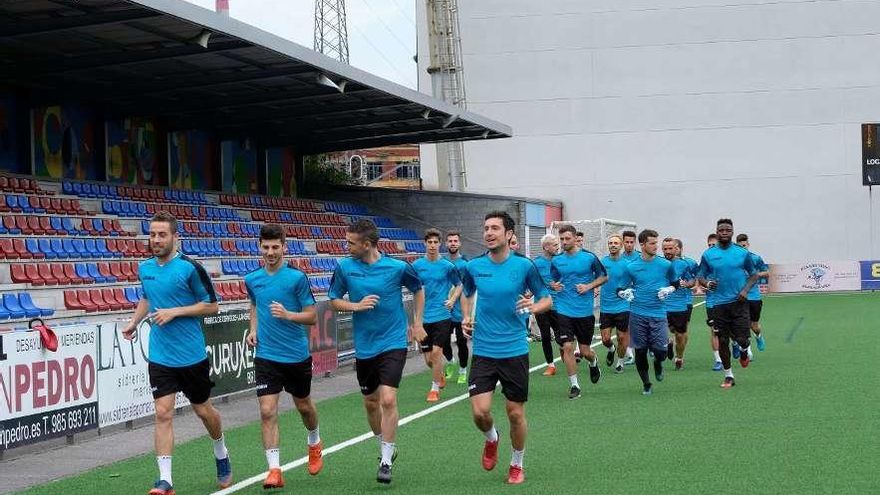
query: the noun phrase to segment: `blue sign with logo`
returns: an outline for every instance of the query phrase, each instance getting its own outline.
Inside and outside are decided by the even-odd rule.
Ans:
[[[880,290],[880,260],[875,260],[871,261],[860,261],[861,283],[861,290]]]

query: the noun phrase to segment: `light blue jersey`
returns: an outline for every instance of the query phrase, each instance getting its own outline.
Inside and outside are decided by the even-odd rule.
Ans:
[[[624,251],[621,251],[620,256],[624,261],[630,262],[641,259],[641,252],[637,250],[633,250],[632,252],[628,254]]]
[[[664,258],[655,256],[649,261],[640,258],[628,264],[623,279],[623,284],[620,288],[627,288],[631,286],[634,290],[634,299],[630,305],[630,313],[655,318],[666,318],[666,307],[663,301],[658,298],[659,289],[669,286],[674,282],[678,280],[672,263]]]
[[[461,285],[459,271],[452,262],[442,258],[432,261],[425,256],[414,261],[412,265],[423,285],[425,293],[424,323],[433,323],[445,320],[451,320],[451,311],[445,307],[451,288]]]
[[[691,288],[681,287],[666,297],[665,303],[667,312],[684,312],[692,302],[692,292]],[[696,262],[690,258],[684,257],[678,257],[671,260],[677,279],[692,282],[696,277],[698,267]]]
[[[756,272],[764,272],[769,271],[769,266],[764,261],[761,256],[753,252],[750,252],[753,264]],[[760,301],[762,296],[761,295],[759,284],[762,283],[766,283],[766,279],[762,279],[753,284],[748,293],[747,299],[750,301]]]
[[[349,295],[351,301],[357,302],[369,295],[379,295],[378,303],[372,310],[353,312],[353,322],[355,355],[359,359],[367,359],[389,350],[406,349],[407,341],[408,320],[403,304],[401,287],[406,286],[413,294],[422,288],[422,284],[412,266],[403,261],[383,255],[372,265],[351,257],[340,259],[332,278],[328,294],[329,300],[342,299],[345,294]]]
[[[459,272],[460,278],[466,265],[467,265],[467,259],[461,255],[454,259],[452,259],[448,256],[444,257],[455,265]],[[454,322],[461,322],[462,318],[460,298],[457,299],[453,308],[451,312],[451,320]]]
[[[463,288],[466,297],[471,297],[477,292],[475,322],[475,327],[473,335],[473,355],[498,359],[519,356],[528,353],[528,342],[521,315],[516,312],[516,304],[520,296],[528,291],[534,295],[536,301],[548,296],[549,292],[532,261],[512,251],[507,259],[499,263],[494,262],[487,253],[468,262],[463,275]]]
[[[200,263],[179,252],[176,256],[163,265],[159,264],[157,258],[149,258],[139,265],[138,273],[151,313],[157,310],[190,306],[200,302],[212,303],[218,300],[209,276]],[[202,317],[177,317],[165,325],[151,324],[149,351],[150,361],[168,367],[187,367],[207,359],[204,334],[201,325]]]
[[[745,286],[748,278],[756,271],[752,258],[747,250],[735,244],[731,243],[724,249],[720,243],[715,246],[706,250],[702,256],[699,269],[699,277],[717,281],[717,287],[712,291],[714,307],[736,301],[739,293]]]
[[[630,304],[625,300],[617,296],[616,290],[624,286],[623,279],[627,266],[632,260],[623,259],[620,255],[615,259],[608,255],[601,260],[609,279],[600,289],[600,313],[613,314],[627,312],[630,310]]]
[[[280,303],[287,311],[302,312],[304,308],[315,305],[315,299],[311,291],[309,280],[303,272],[283,264],[279,270],[271,275],[264,267],[248,274],[244,278],[250,300],[256,309],[257,325],[257,336],[256,357],[282,363],[298,363],[306,360],[310,357],[308,330],[303,324],[272,317],[270,306],[274,301]]]
[[[581,284],[589,284],[601,277],[606,276],[606,270],[595,254],[585,250],[578,250],[574,254],[562,253],[552,258],[551,265],[551,273],[553,280],[563,284],[563,289],[554,295],[554,305],[557,313],[571,318],[578,318],[587,317],[593,315],[594,299],[594,294],[592,290],[581,294],[577,292],[576,285]]]

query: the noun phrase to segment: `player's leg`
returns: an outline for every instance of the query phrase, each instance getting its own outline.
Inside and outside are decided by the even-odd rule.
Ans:
[[[537,325],[538,325],[541,338],[542,350],[544,354],[545,361],[548,366],[542,375],[547,376],[553,376],[556,372],[556,368],[553,357],[553,345],[550,320],[551,318],[548,310],[546,313],[535,315]]]
[[[499,380],[502,385],[502,392],[506,399],[506,410],[510,426],[510,433],[512,453],[507,482],[511,484],[519,484],[524,481],[523,460],[527,434],[527,423],[525,413],[525,403],[528,399],[529,375],[529,369],[528,354],[516,357],[499,360]]]
[[[210,362],[206,359],[192,366],[181,368],[178,372],[181,385],[181,390],[190,402],[193,410],[202,422],[212,440],[217,474],[218,485],[222,488],[228,487],[232,481],[232,471],[223,433],[221,416],[210,400],[210,391],[214,384],[210,379]]]
[[[732,331],[731,330],[732,322],[727,305],[723,305],[714,307],[714,315],[715,333],[718,338],[719,353],[724,374],[724,380],[721,384],[722,388],[729,388],[735,386],[735,381],[731,365],[731,352],[730,348]]]
[[[629,324],[630,344],[634,350],[636,368],[643,385],[643,395],[650,395],[652,392],[652,386],[648,374],[649,370],[648,357],[648,334],[649,330],[648,323],[645,317],[630,313]]]
[[[497,360],[475,355],[472,361],[468,384],[473,420],[478,430],[484,434],[485,440],[482,456],[482,467],[486,470],[492,470],[497,465],[499,437],[491,411],[492,401],[496,384],[499,378]]]
[[[669,340],[669,332],[668,322],[666,317],[649,318],[649,347],[652,351],[654,355],[654,367],[655,379],[659,382],[664,380],[663,363],[667,357],[667,344]]]
[[[612,339],[612,332],[613,326],[612,321],[609,315],[605,313],[600,313],[600,337],[603,344],[607,348],[606,359],[606,366],[611,367],[614,363],[615,355],[617,350]]]
[[[575,344],[574,343],[574,323],[573,319],[564,315],[557,314],[557,318],[558,326],[556,334],[556,341],[561,349],[562,360],[565,365],[567,375],[569,379],[569,398],[574,399],[580,397],[580,388],[577,373],[577,361],[574,355]]]
[[[715,312],[715,308],[706,307],[707,318],[706,322],[709,329],[710,339],[710,346],[713,352],[713,371],[721,371],[723,368],[723,364],[720,355],[720,346],[718,336],[714,328]]]
[[[759,300],[757,301],[749,301],[750,323],[751,328],[756,340],[756,346],[760,352],[765,349],[765,341],[760,321],[762,310],[763,301]]]
[[[587,317],[576,319],[575,334],[582,357],[587,360],[590,377],[592,383],[597,383],[601,377],[601,370],[599,366],[598,356],[591,346],[593,336],[595,328],[595,317],[591,315]]]
[[[630,312],[623,312],[615,315],[613,324],[616,329],[617,341],[617,362],[615,366],[615,373],[622,373],[626,362],[626,353],[630,343],[629,330],[628,332]]]
[[[279,395],[283,388],[283,376],[280,363],[276,363],[257,357],[254,362],[257,396],[261,419],[261,432],[265,455],[269,470],[268,474],[263,483],[264,489],[275,488],[280,488],[284,486],[283,474],[280,468],[280,437],[277,414]]]
[[[456,344],[458,351],[458,360],[459,366],[457,384],[467,384],[467,368],[469,361],[469,354],[468,341],[463,332],[461,322],[453,322],[453,327],[455,334]]]
[[[154,443],[159,471],[159,477],[149,494],[156,495],[164,495],[168,493],[173,493],[172,460],[174,438],[173,431],[173,420],[175,400],[175,394],[171,393],[154,399],[155,416],[154,431]],[[155,383],[152,378],[151,372],[151,383]]]
[[[312,360],[310,356],[307,360],[290,366],[287,383],[285,389],[292,395],[295,406],[307,431],[308,463],[308,473],[316,476],[321,470],[323,466],[322,450],[323,446],[320,435],[318,413],[315,405],[310,396],[312,376]]]
[[[740,359],[740,363],[743,368],[748,367],[751,357],[750,334],[750,321],[748,301],[739,301],[731,303],[732,333],[732,337],[741,349]]]

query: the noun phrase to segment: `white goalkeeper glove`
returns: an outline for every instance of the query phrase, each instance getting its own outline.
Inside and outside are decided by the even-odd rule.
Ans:
[[[618,291],[617,295],[628,302],[632,302],[634,299],[634,292],[632,288],[629,288],[624,290]]]
[[[672,286],[668,286],[660,289],[659,290],[657,294],[658,299],[663,300],[664,300],[671,294],[677,290]]]

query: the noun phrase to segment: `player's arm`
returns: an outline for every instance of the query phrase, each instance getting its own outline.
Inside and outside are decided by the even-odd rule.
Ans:
[[[749,275],[745,285],[738,294],[737,300],[742,301],[747,300],[748,293],[752,286],[757,282],[760,277],[755,265],[751,256],[746,256],[744,261],[743,268]]]
[[[150,315],[155,323],[160,325],[164,325],[176,318],[185,317],[199,317],[217,314],[219,310],[216,293],[208,275],[204,268],[200,264],[195,263],[188,279],[188,285],[190,290],[198,302],[190,305],[173,308],[161,309],[156,310]]]
[[[359,301],[354,302],[343,298],[348,292],[347,282],[345,274],[341,266],[337,266],[331,279],[330,288],[328,292],[328,297],[330,300],[330,305],[333,310],[339,312],[354,312],[367,311],[374,308],[378,304],[379,296],[375,295],[368,295]]]
[[[257,343],[257,337],[256,333],[257,327],[257,314],[255,305],[252,301],[249,305],[249,331],[246,337],[246,341],[249,346],[255,347]]]
[[[717,286],[717,281],[710,279],[712,272],[711,268],[705,255],[702,255],[700,263],[697,272],[697,281],[702,287],[708,290],[714,290]]]
[[[313,325],[317,322],[317,314],[315,304],[315,299],[306,276],[302,275],[294,284],[292,290],[301,309],[300,311],[289,311],[281,304],[275,301],[270,304],[270,311],[273,317],[308,326]]]
[[[425,302],[425,293],[424,288],[421,288],[414,293],[413,294],[413,318],[412,335],[415,341],[422,342],[427,336],[423,326],[423,318]]]
[[[448,310],[452,310],[456,301],[460,298],[462,291],[461,278],[458,269],[453,265],[448,274],[448,280],[452,286],[448,294],[447,300],[443,303]]]
[[[534,297],[522,300],[521,301],[524,306],[530,307],[530,311],[534,314],[540,314],[549,311],[552,307],[552,299],[546,286],[535,265],[533,263],[527,273],[526,286]]]
[[[593,281],[587,284],[578,284],[577,289],[580,294],[586,293],[599,287],[608,281],[607,271],[597,257],[593,256],[593,259],[591,267],[595,278]]]
[[[551,260],[550,269],[551,276],[552,280],[548,285],[551,289],[558,292],[563,290],[564,286],[561,282],[561,274]]]
[[[149,310],[149,300],[145,297],[140,299],[136,307],[133,315],[128,325],[122,330],[123,337],[127,340],[131,340],[137,335],[137,326],[147,317]]]
[[[476,290],[475,282],[467,267],[462,273],[462,295],[461,300],[462,322],[462,331],[467,338],[472,338],[475,326],[474,313],[474,309]]]

